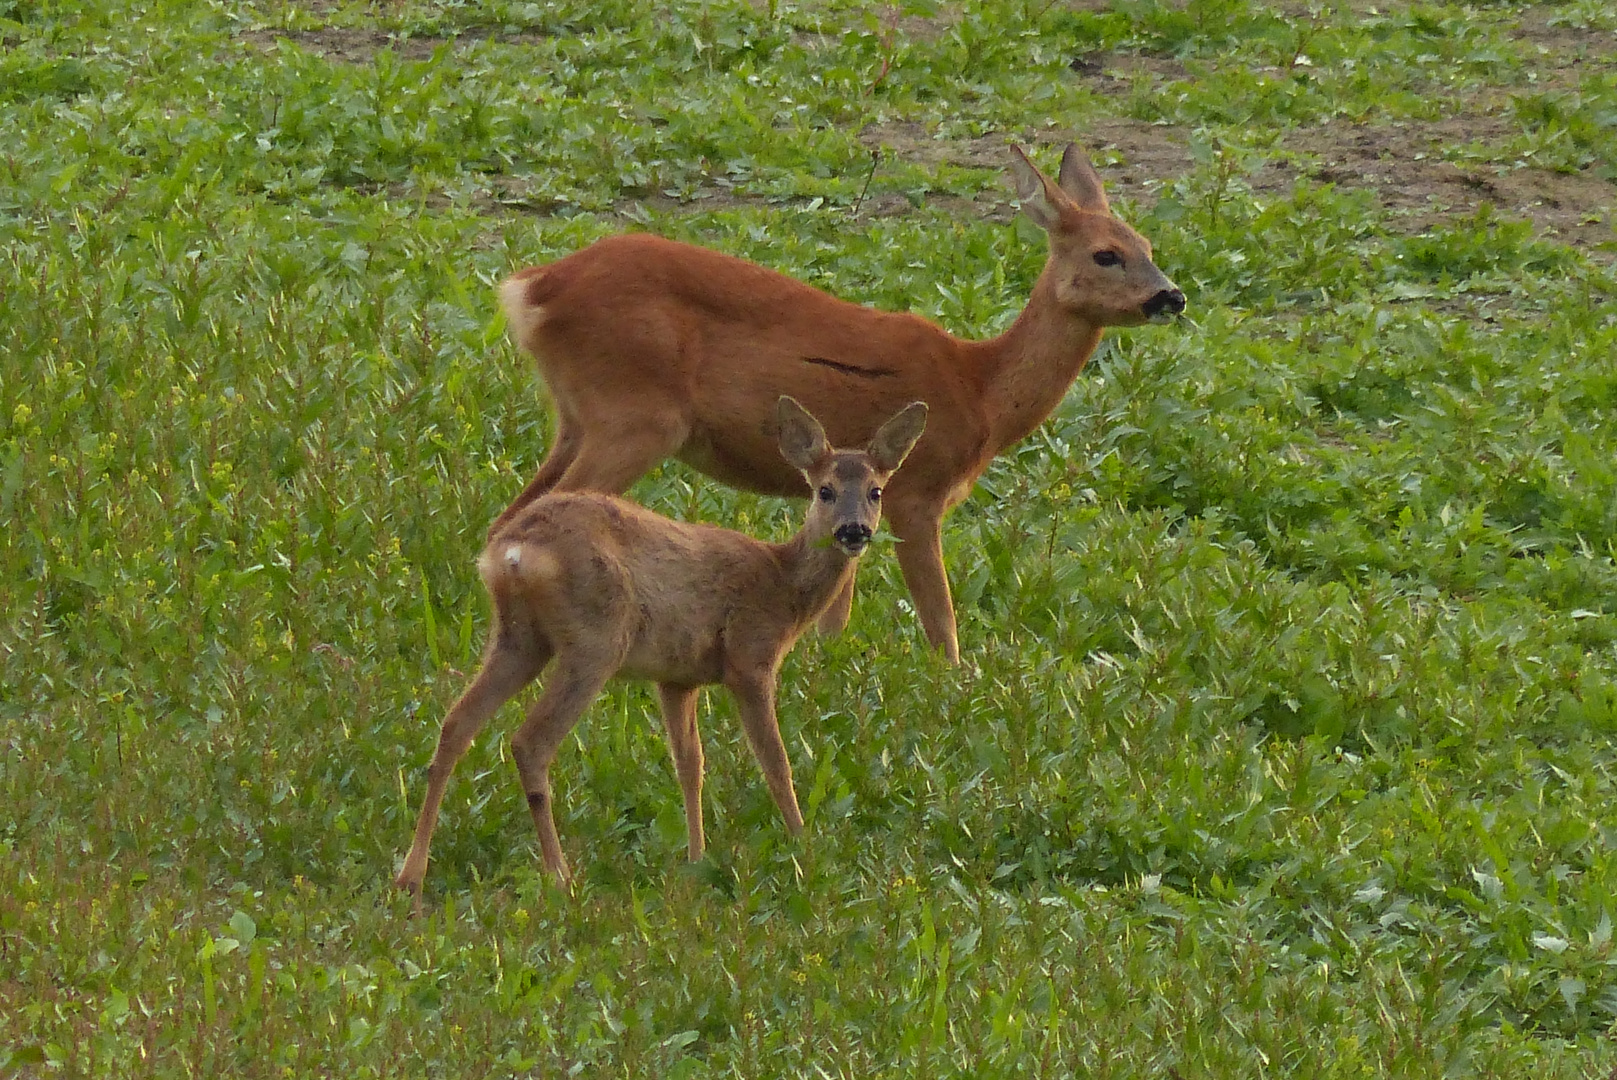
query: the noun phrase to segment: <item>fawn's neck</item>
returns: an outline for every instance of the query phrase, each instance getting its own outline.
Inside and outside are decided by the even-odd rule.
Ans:
[[[993,447],[996,453],[1028,435],[1054,410],[1099,343],[1103,329],[1062,309],[1055,299],[1055,280],[1048,270],[1037,280],[1028,303],[1015,321],[1001,336],[973,344],[982,378]]]
[[[790,540],[775,547],[791,590],[791,603],[801,622],[807,623],[818,617],[840,591],[845,581],[854,570],[854,559],[845,553],[827,537],[811,539],[806,532],[800,532]]]

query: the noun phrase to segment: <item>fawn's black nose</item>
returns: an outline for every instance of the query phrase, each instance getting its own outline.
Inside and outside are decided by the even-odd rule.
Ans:
[[[838,544],[851,554],[857,554],[868,544],[872,535],[871,529],[860,523],[849,523],[839,526],[834,532],[834,537]]]
[[[1186,300],[1182,291],[1176,288],[1162,290],[1157,293],[1143,305],[1143,312],[1149,318],[1166,317],[1181,314],[1186,306]]]

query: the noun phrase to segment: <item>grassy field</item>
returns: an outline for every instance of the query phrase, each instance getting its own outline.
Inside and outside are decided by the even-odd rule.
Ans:
[[[1617,1063],[1617,564],[1617,20],[1606,0],[1462,5],[1166,0],[990,4],[507,2],[286,4],[240,0],[0,0],[0,1074],[50,1076],[1605,1077]],[[967,665],[952,670],[928,652],[885,544],[867,556],[850,631],[801,643],[785,669],[780,709],[809,831],[789,841],[721,692],[705,699],[710,861],[686,867],[680,802],[647,686],[610,688],[556,765],[559,827],[580,881],[570,897],[546,884],[506,743],[512,704],[462,763],[445,805],[421,919],[387,885],[405,848],[439,721],[475,663],[487,617],[473,565],[484,530],[543,456],[548,424],[532,368],[506,344],[491,288],[508,270],[639,228],[745,255],[858,301],[921,312],[970,337],[1008,324],[1044,260],[1043,234],[1013,216],[1002,148],[1016,139],[1048,166],[1069,137],[1090,145],[1119,208],[1190,297],[1186,321],[1113,334],[1052,420],[992,470],[944,529]],[[633,491],[659,511],[783,538],[800,508],[731,492],[671,465]]]

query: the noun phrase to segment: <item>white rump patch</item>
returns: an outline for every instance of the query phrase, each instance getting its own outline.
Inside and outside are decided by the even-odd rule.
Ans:
[[[520,566],[522,549],[519,544],[513,544],[507,548],[504,554],[505,559],[509,567],[514,570]]]
[[[528,306],[526,294],[532,278],[509,278],[500,286],[499,295],[500,304],[506,316],[512,338],[520,346],[526,347],[525,343],[529,336],[547,318],[543,306]]]

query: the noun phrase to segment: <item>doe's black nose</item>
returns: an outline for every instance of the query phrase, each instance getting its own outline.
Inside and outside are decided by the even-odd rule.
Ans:
[[[1148,317],[1155,317],[1159,315],[1177,315],[1183,312],[1186,306],[1186,300],[1182,291],[1176,288],[1160,290],[1143,305],[1143,312]]]
[[[861,547],[868,543],[872,535],[870,528],[862,524],[856,523],[850,523],[839,526],[833,533],[837,541],[846,546],[856,548]]]

